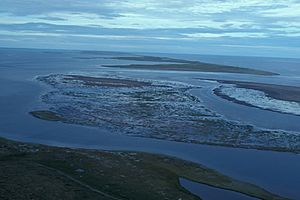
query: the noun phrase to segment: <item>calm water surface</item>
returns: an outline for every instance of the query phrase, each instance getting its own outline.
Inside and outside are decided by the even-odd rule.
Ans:
[[[39,120],[30,116],[27,112],[43,106],[39,100],[39,96],[49,88],[34,81],[35,76],[56,73],[83,72],[94,74],[105,72],[111,74],[141,78],[180,81],[197,85],[204,85],[196,78],[217,78],[239,80],[245,80],[292,85],[299,85],[298,60],[281,60],[279,64],[277,59],[266,59],[262,69],[266,69],[277,72],[284,71],[282,65],[287,64],[288,69],[284,75],[276,77],[263,77],[244,75],[225,74],[215,73],[165,72],[158,71],[154,72],[149,71],[133,70],[105,69],[100,66],[104,64],[126,64],[134,62],[106,59],[78,59],[80,52],[72,51],[63,52],[59,51],[25,50],[0,49],[0,135],[12,139],[59,146],[122,150],[131,150],[166,154],[203,164],[235,178],[254,183],[271,191],[295,199],[300,199],[299,189],[300,185],[300,158],[298,154],[219,147],[202,145],[188,144],[144,138],[137,138],[111,134],[105,129],[93,128]],[[257,125],[263,127],[299,131],[300,117],[260,110],[232,103],[214,96],[209,88],[213,86],[208,85],[200,90],[192,91],[195,95],[199,96],[207,106],[228,118]],[[234,64],[239,63],[249,67],[254,66],[258,69],[261,65],[255,65],[258,61],[248,57],[243,64],[240,57],[236,59],[232,57],[220,58],[210,57],[206,58],[201,56],[196,58],[205,61],[210,61],[209,59],[222,64]],[[112,56],[112,54],[106,53],[103,57]],[[207,194],[213,194],[206,188]],[[274,69],[270,68],[273,61]],[[196,186],[190,186],[191,191]]]

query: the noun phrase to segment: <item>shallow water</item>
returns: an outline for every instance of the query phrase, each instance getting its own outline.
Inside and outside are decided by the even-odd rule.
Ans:
[[[227,199],[234,200],[257,200],[257,198],[252,197],[232,191],[216,188],[206,185],[194,182],[181,178],[180,180],[180,184],[194,194],[205,200]]]
[[[297,78],[288,76],[284,77],[264,77],[241,75],[230,74],[210,73],[172,72],[110,69],[101,68],[101,64],[128,63],[127,61],[105,59],[89,60],[81,60],[73,58],[81,54],[77,52],[63,52],[47,53],[36,50],[16,50],[0,49],[0,134],[5,137],[13,139],[59,146],[64,146],[120,150],[132,150],[166,154],[203,164],[235,178],[253,183],[279,194],[296,199],[300,199],[300,195],[298,191],[300,187],[300,157],[296,154],[220,147],[181,143],[143,138],[137,138],[110,134],[108,130],[44,121],[34,118],[27,113],[33,109],[45,106],[39,102],[39,97],[48,87],[39,84],[33,78],[38,75],[45,75],[53,73],[83,72],[96,75],[99,71],[111,74],[139,78],[180,81],[197,85],[200,81],[194,78],[221,78],[243,80],[257,80],[261,82],[281,83],[293,85],[297,84]],[[194,91],[204,102],[207,106],[228,118],[264,127],[299,131],[300,118],[296,116],[281,114],[240,105],[222,99],[213,95],[208,87],[200,90]]]

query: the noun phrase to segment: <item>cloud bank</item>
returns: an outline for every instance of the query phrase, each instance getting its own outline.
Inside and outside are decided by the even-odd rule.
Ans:
[[[290,57],[300,57],[300,0],[294,0],[222,0],[176,0],[172,1],[142,0],[138,1],[132,0],[47,0],[0,0],[0,45],[12,47],[35,47],[40,48],[46,45],[50,48],[60,48],[138,51],[184,53],[217,54],[244,55],[277,56]],[[251,46],[250,50],[247,46]]]

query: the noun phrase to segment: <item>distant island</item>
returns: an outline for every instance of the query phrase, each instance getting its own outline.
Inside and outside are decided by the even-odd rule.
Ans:
[[[123,56],[119,57],[109,57],[108,59],[128,60],[133,61],[156,62],[159,64],[140,64],[118,65],[104,65],[104,67],[114,67],[134,69],[157,70],[168,70],[183,71],[206,72],[227,73],[231,73],[246,74],[271,76],[275,75],[279,75],[279,74],[267,71],[247,68],[233,66],[214,64],[196,61],[192,61],[180,59],[175,59],[166,57],[146,56]],[[86,59],[89,57],[85,58]]]

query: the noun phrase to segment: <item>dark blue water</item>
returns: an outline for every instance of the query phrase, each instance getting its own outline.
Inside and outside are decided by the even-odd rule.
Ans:
[[[300,200],[299,190],[300,186],[300,158],[298,154],[263,151],[229,148],[181,143],[143,138],[136,138],[111,134],[105,129],[98,129],[39,120],[31,116],[27,113],[34,109],[45,106],[40,102],[39,97],[48,87],[39,84],[34,80],[35,76],[55,73],[84,72],[93,74],[106,73],[133,77],[166,80],[172,80],[195,84],[199,82],[196,78],[220,78],[250,80],[257,80],[263,82],[281,82],[292,85],[297,85],[298,74],[293,72],[293,76],[266,77],[213,73],[165,72],[158,71],[154,72],[137,70],[103,69],[100,65],[107,64],[128,64],[130,61],[125,61],[105,59],[84,60],[75,58],[83,55],[79,52],[72,51],[25,50],[0,49],[0,136],[18,140],[61,146],[66,146],[90,148],[124,150],[133,150],[166,154],[203,164],[235,178],[256,184],[278,194]],[[289,129],[297,129],[300,122],[298,117],[291,121],[292,117],[280,114],[274,117],[277,121],[268,122],[268,118],[273,116],[268,112],[262,110],[259,114],[260,118],[254,117],[246,117],[246,113],[254,115],[255,111],[251,108],[235,107],[233,112],[233,104],[225,101],[211,100],[210,94],[202,96],[203,99],[207,98],[207,105],[211,108],[230,118],[253,123],[260,123],[269,125],[276,124],[274,128]],[[235,63],[242,61],[229,57],[225,61]],[[298,64],[293,58],[289,63],[295,62],[292,68],[297,69]],[[277,70],[276,65],[281,65],[275,62],[273,66],[275,71],[281,71],[281,67]],[[248,66],[255,65],[255,61],[249,61]],[[216,58],[216,62],[221,62],[220,58]],[[112,55],[106,52],[105,56]],[[273,59],[268,60],[270,64]]]
[[[248,196],[243,194],[232,191],[216,188],[206,185],[198,183],[197,183],[184,179],[181,178],[180,181],[181,185],[186,188],[191,192],[196,195],[205,200],[213,200],[220,199],[220,197],[225,200],[257,200],[257,198],[251,197]]]

